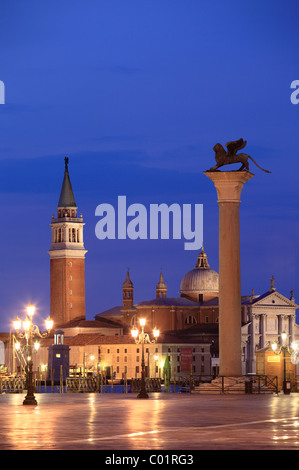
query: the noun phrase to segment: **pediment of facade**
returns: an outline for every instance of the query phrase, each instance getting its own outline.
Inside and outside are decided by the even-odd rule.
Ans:
[[[278,292],[274,291],[265,296],[261,296],[262,298],[253,303],[253,307],[265,307],[263,306],[272,307],[287,307],[295,309],[299,307],[298,306],[293,300],[289,299]]]

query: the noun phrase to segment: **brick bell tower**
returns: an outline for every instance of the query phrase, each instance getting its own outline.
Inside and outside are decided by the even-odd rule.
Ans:
[[[67,324],[74,320],[85,319],[85,255],[87,251],[84,248],[83,237],[83,219],[81,214],[77,218],[77,208],[69,176],[68,167],[69,158],[65,158],[65,169],[63,182],[57,209],[57,219],[53,213],[51,224],[52,236],[51,247],[49,251],[50,259],[50,309],[51,317],[54,321],[55,327]]]

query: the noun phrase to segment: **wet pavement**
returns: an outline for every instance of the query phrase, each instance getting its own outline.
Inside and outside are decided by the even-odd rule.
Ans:
[[[36,407],[23,405],[24,394],[0,394],[1,429],[0,434],[0,450],[125,450],[129,451],[146,450],[182,450],[297,450],[299,446],[299,394],[280,395],[211,395],[152,393],[148,400],[137,399],[134,394],[35,394],[38,403]]]

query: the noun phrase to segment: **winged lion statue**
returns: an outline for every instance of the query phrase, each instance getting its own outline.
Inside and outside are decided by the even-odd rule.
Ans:
[[[257,163],[251,156],[244,153],[236,153],[245,147],[248,141],[244,141],[241,137],[241,139],[235,141],[231,141],[225,144],[227,152],[219,142],[213,148],[215,155],[216,165],[207,171],[217,171],[221,167],[225,165],[236,163],[241,163],[242,165],[237,171],[243,171],[241,170],[249,171],[249,166],[248,159],[250,159],[254,162],[256,166],[267,173],[271,173],[271,172],[260,167]]]

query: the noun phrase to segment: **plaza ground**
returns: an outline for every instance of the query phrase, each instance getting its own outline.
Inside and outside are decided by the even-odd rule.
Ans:
[[[26,406],[22,404],[25,394],[0,394],[1,427],[0,432],[0,450],[101,450],[105,451],[122,450],[130,451],[147,450],[153,451],[162,450],[182,451],[205,450],[297,450],[299,443],[299,394],[293,393],[289,395],[211,395],[152,393],[148,400],[137,399],[135,394],[36,394],[38,406]]]

